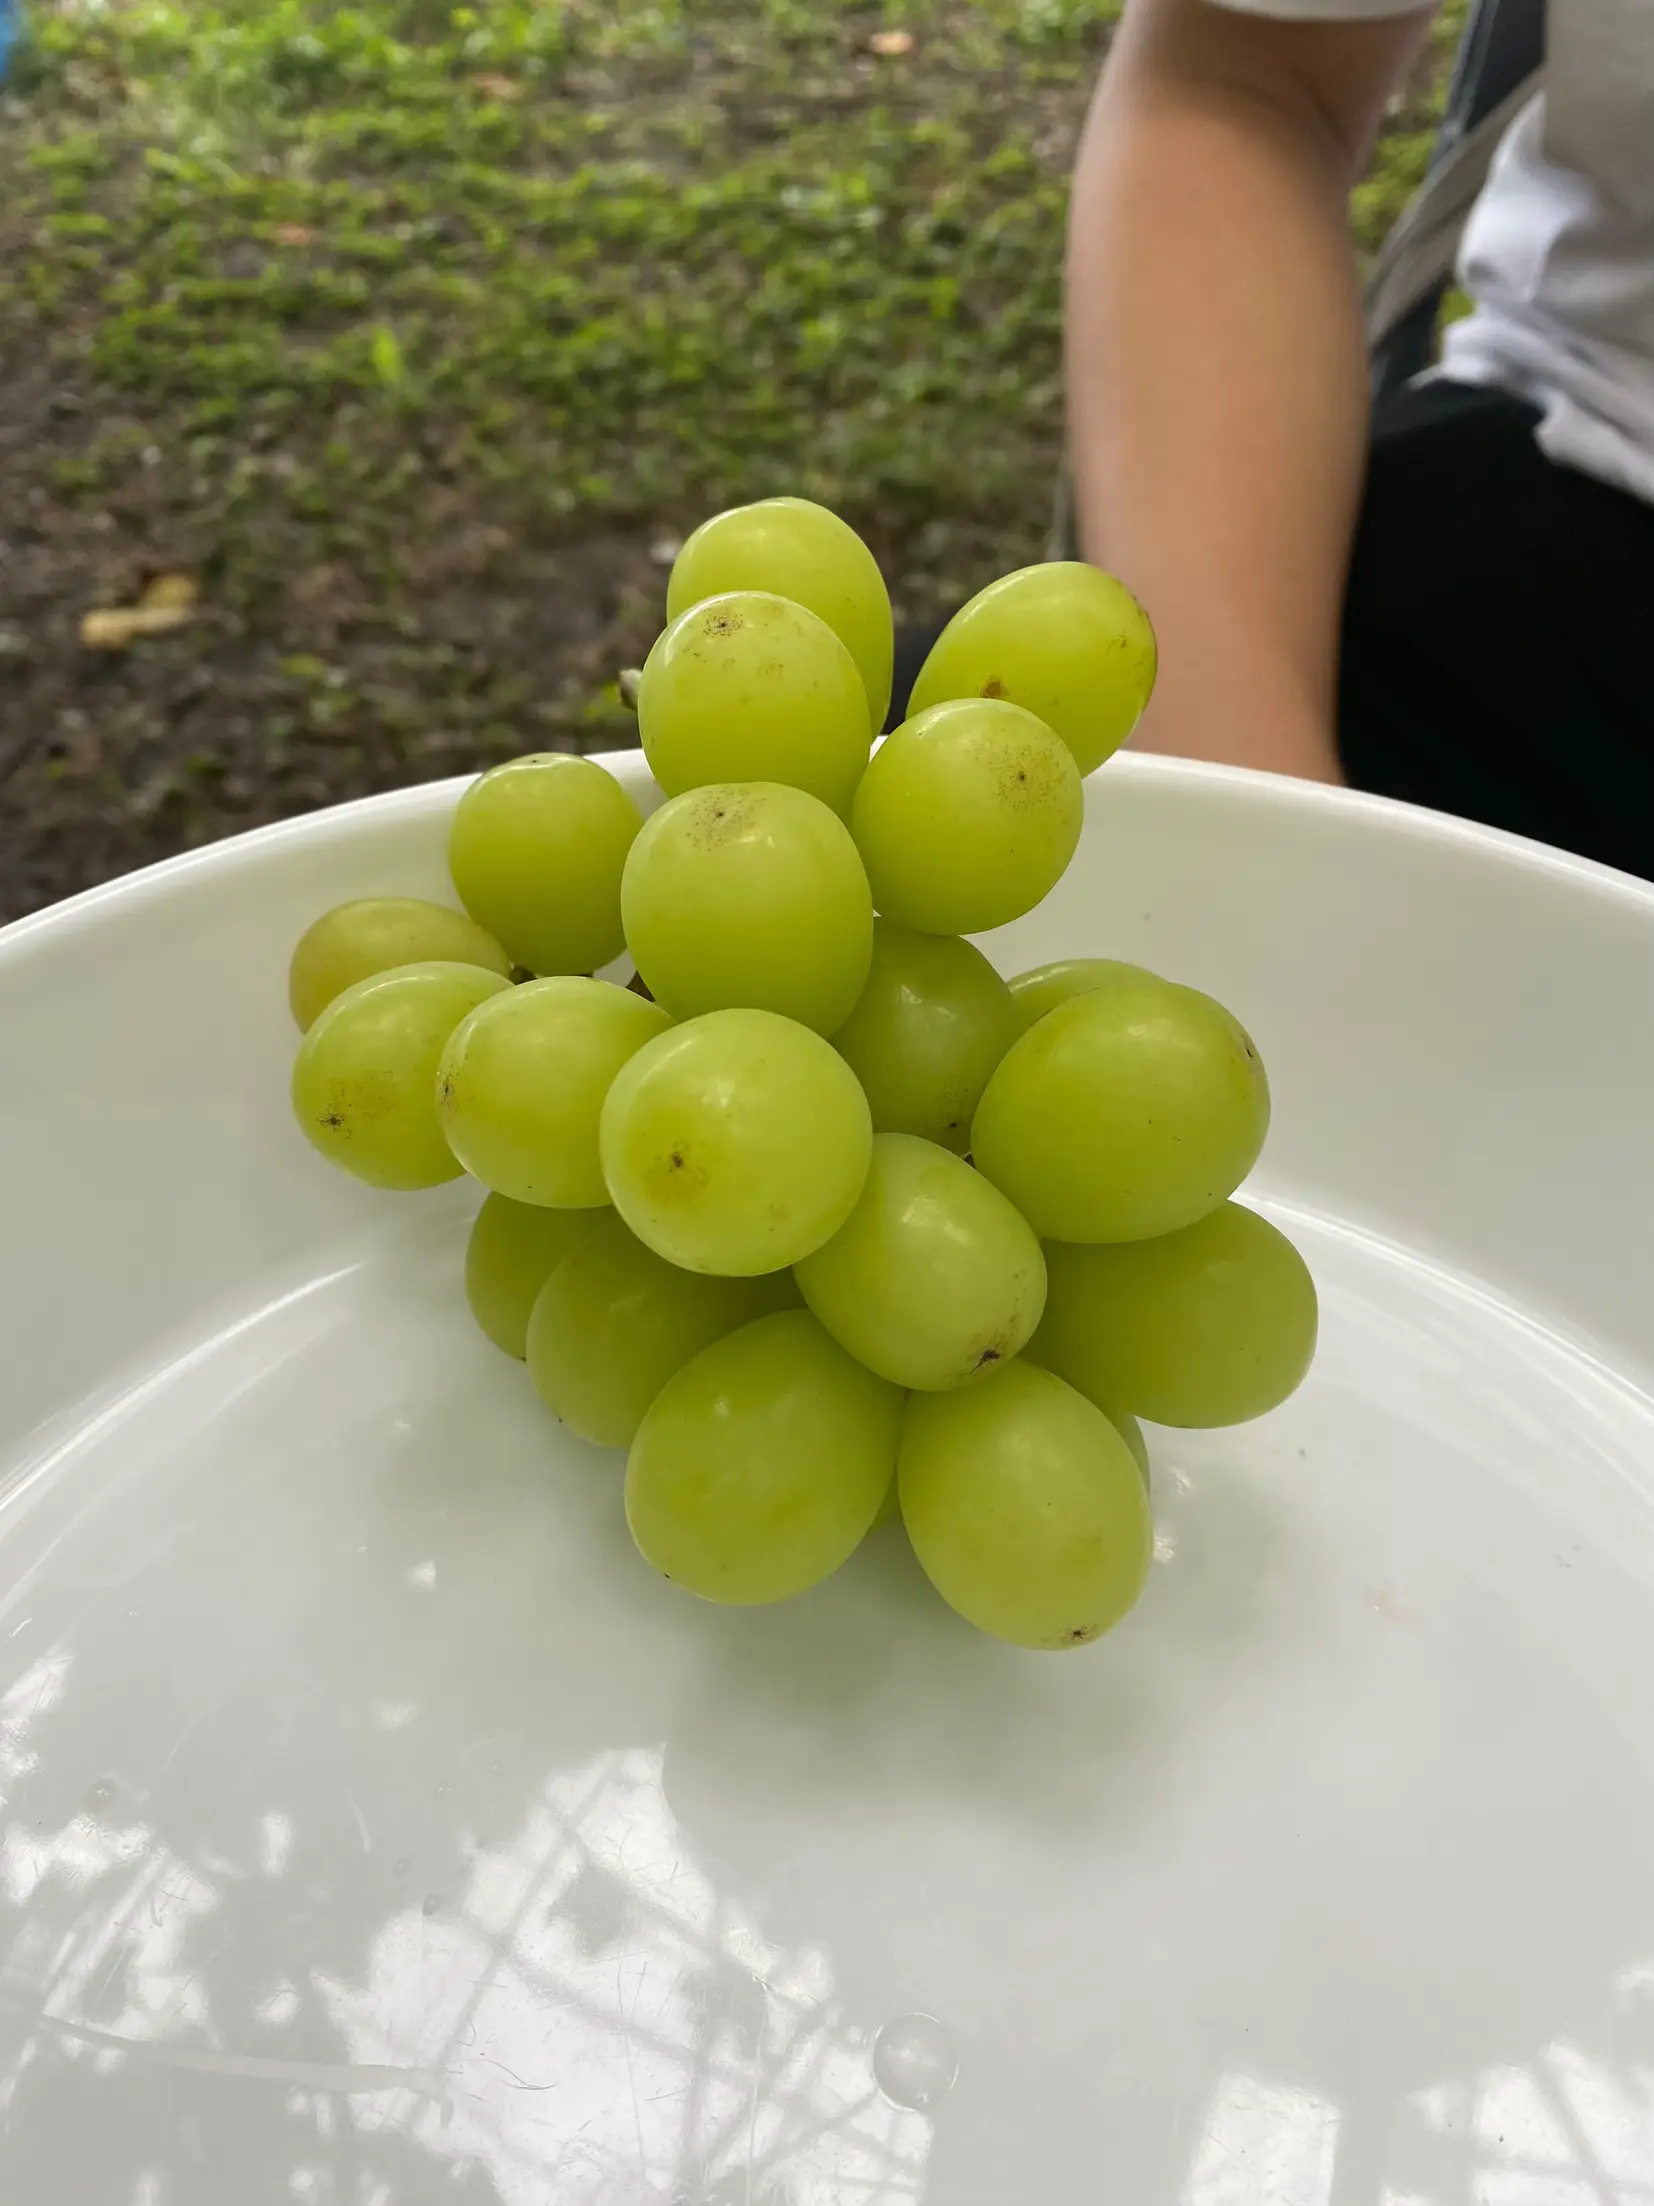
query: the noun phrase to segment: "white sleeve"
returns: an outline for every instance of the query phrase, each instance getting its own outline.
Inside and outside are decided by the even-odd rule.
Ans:
[[[1435,0],[1210,0],[1230,12],[1240,12],[1282,20],[1306,22],[1343,22],[1374,21],[1434,11]]]

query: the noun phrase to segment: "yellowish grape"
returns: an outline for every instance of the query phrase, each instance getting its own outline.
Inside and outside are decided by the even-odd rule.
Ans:
[[[460,798],[451,827],[448,854],[454,885],[469,914],[498,940],[515,964],[539,975],[591,974],[621,952],[620,883],[626,855],[643,822],[637,804],[612,776],[592,761],[560,753],[530,754],[485,772]]]
[[[1018,1030],[1010,989],[981,952],[959,937],[921,933],[881,918],[875,922],[872,961],[866,985],[847,1021],[832,1036],[833,1043],[863,1083],[876,1131],[912,1133],[961,1153],[967,1145],[972,1117],[991,1072]]]
[[[948,699],[983,696],[1007,698],[1034,713],[1068,743],[1081,773],[1087,775],[1112,754],[1133,730],[1153,689],[1158,664],[1154,634],[1145,612],[1122,583],[1086,563],[1050,562],[1016,571],[989,585],[956,614],[932,649],[914,685],[909,710],[916,714]]]
[[[1046,1245],[1051,1287],[1046,1315],[1027,1353],[1097,1401],[1173,1426],[1206,1427],[1242,1422],[1269,1412],[1292,1393],[1310,1368],[1317,1338],[1317,1297],[1310,1273],[1293,1244],[1266,1219],[1231,1201],[1164,1238],[1107,1246]]]
[[[465,1271],[466,1298],[479,1327],[496,1346],[521,1361],[526,1355],[529,1318],[534,1302],[550,1273],[593,1226],[601,1214],[591,1211],[554,1210],[515,1202],[499,1194],[489,1194],[477,1214],[468,1241]]]
[[[673,621],[699,600],[733,590],[773,591],[803,606],[820,618],[847,647],[861,673],[872,729],[882,727],[890,705],[893,654],[893,620],[887,591],[874,557],[853,530],[827,508],[800,498],[776,497],[726,511],[705,522],[685,543],[674,565],[668,588],[667,617]]]
[[[1246,1033],[1221,1005],[1191,989],[1145,976],[1074,997],[1041,1018],[1010,1048],[987,1085],[973,1125],[972,1152],[977,1167],[1003,1191],[1044,1238],[1072,1241],[1127,1241],[1169,1233],[1212,1210],[1242,1182],[1261,1149],[1269,1119],[1269,1094],[1261,1059]]]
[[[1033,1648],[1064,1649],[1092,1641],[1129,1611],[1144,1583],[1152,1550],[1152,1528],[1143,1479],[1126,1440],[1100,1410],[1053,1373],[1017,1360],[966,1389],[910,1397],[904,1418],[898,1470],[901,1511],[915,1554],[940,1594],[967,1620],[1002,1639]]]
[[[501,974],[461,963],[429,962],[396,968],[355,984],[334,999],[306,1032],[293,1070],[292,1103],[299,1125],[312,1144],[334,1164],[375,1186],[403,1191],[434,1185],[458,1176],[461,1169],[443,1137],[436,1110],[435,1083],[438,1062],[450,1033],[477,1004],[511,986]]]
[[[628,1522],[641,1553],[661,1573],[705,1599],[741,1605],[774,1602],[804,1590],[840,1567],[872,1526],[890,1487],[902,1417],[902,1393],[859,1366],[805,1310],[765,1316],[712,1344],[668,1380],[644,1417],[632,1446],[625,1479]]]
[[[872,953],[873,911],[866,875],[848,829],[828,807],[802,790],[777,783],[758,782],[700,787],[668,801],[647,822],[627,859],[621,898],[628,946],[653,996],[677,1019],[731,1007],[769,1010],[826,1034],[843,1023],[864,987]]]
[[[975,699],[941,705],[906,721],[875,753],[855,797],[850,821],[879,913],[899,924],[934,934],[972,934],[1001,925],[1031,910],[1059,880],[1078,843],[1084,813],[1080,779],[1069,749],[1049,728],[1014,704]]]
[[[657,782],[670,795],[711,783],[763,781],[794,786],[844,814],[868,759],[873,733],[860,674],[844,643],[812,611],[765,588],[714,596],[680,614],[657,640],[643,669],[637,703],[640,740]]]
[[[594,979],[566,976],[529,982],[479,1005],[450,1036],[439,1063],[436,1088],[439,1123],[456,1158],[480,1182],[520,1203],[562,1207],[594,1207],[609,1203],[599,1157],[598,1128],[603,1101],[616,1072],[643,1043],[668,1030],[672,1022],[660,1006],[627,989]]]
[[[1156,977],[1140,966],[1104,958],[1082,958],[1052,962],[1014,977],[1009,986],[1016,1014],[1016,1033],[1021,1033],[1061,1003],[1123,979],[1139,981],[1152,980]]]
[[[959,1157],[913,1135],[889,1133],[876,1136],[866,1184],[854,1209],[834,1237],[795,1266],[795,1276],[809,1307],[838,1341],[871,1370],[905,1388],[932,1390],[956,1387],[1018,1354],[1039,1321],[1045,1294],[1044,1264],[1037,1238],[1022,1218],[997,1190]]]
[[[751,1276],[792,1265],[830,1237],[849,1214],[867,1176],[873,1138],[866,1101],[853,1074],[829,1044],[806,1027],[762,1010],[726,1010],[686,1022],[641,1048],[616,1076],[602,1110],[600,1145],[605,1178],[613,1203],[637,1235],[669,1261],[699,1272]]]
[[[798,1303],[790,1272],[758,1278],[726,1278],[690,1273],[668,1263],[639,1241],[612,1210],[595,1216],[586,1235],[544,1280],[527,1327],[527,1361],[538,1392],[558,1417],[581,1436],[606,1446],[629,1446],[643,1415],[669,1378],[711,1342],[760,1316]]]
[[[336,996],[358,981],[400,965],[434,961],[463,963],[508,975],[511,963],[498,943],[464,913],[415,897],[381,897],[356,900],[330,909],[307,930],[294,950],[289,973],[289,1001],[296,1023],[305,1031]]]

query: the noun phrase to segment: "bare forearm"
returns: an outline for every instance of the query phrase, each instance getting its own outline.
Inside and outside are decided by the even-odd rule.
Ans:
[[[1216,68],[1184,68],[1162,22],[1129,22],[1094,109],[1076,179],[1069,276],[1069,407],[1083,551],[1127,580],[1149,608],[1161,642],[1161,687],[1138,739],[1148,747],[1331,779],[1338,773],[1333,727],[1339,610],[1365,455],[1367,376],[1356,268],[1345,221],[1352,152],[1315,114],[1293,115]]]

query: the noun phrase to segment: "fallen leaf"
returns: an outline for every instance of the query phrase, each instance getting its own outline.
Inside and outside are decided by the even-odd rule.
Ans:
[[[200,588],[196,577],[185,570],[163,570],[150,578],[141,589],[137,601],[138,608],[145,610],[168,609],[187,614],[199,600]]]
[[[882,58],[899,58],[912,54],[916,42],[912,33],[897,29],[872,33],[866,40],[867,51]]]
[[[167,632],[185,624],[190,618],[189,608],[173,605],[137,605],[93,611],[84,616],[81,625],[81,641],[89,648],[106,651],[122,651],[141,638]]]
[[[301,247],[316,243],[317,233],[311,226],[295,222],[285,222],[275,226],[272,234],[275,242],[284,246]]]
[[[523,98],[524,88],[518,81],[497,73],[485,72],[472,75],[469,81],[472,88],[488,97],[506,102],[513,102]]]

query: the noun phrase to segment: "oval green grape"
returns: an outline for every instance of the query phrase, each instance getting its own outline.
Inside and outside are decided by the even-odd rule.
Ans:
[[[1149,618],[1124,585],[1095,567],[1079,562],[1051,562],[1015,571],[989,585],[955,614],[929,654],[913,688],[909,710],[916,714],[948,699],[997,696],[1024,706],[1057,732],[1069,747],[1083,776],[1110,757],[1132,732],[1153,690],[1158,652]]]
[[[456,1158],[480,1183],[523,1204],[576,1208],[608,1205],[597,1140],[602,1104],[615,1075],[636,1050],[672,1025],[668,1013],[639,994],[592,978],[565,976],[529,982],[477,1006],[450,1036],[439,1063],[436,1088],[439,1123]]]
[[[1054,961],[1014,977],[1008,985],[1016,1016],[1015,1034],[1020,1034],[1061,1003],[1122,980],[1151,981],[1158,977],[1138,965],[1105,958],[1085,958]]]
[[[705,1599],[741,1606],[789,1598],[828,1576],[849,1557],[876,1520],[891,1482],[902,1418],[901,1390],[863,1370],[806,1311],[789,1311],[759,1319],[711,1345],[669,1379],[642,1420],[628,1458],[625,1493],[628,1522],[640,1553],[664,1575]]]
[[[593,1218],[590,1229],[544,1279],[527,1326],[526,1355],[535,1388],[560,1420],[583,1437],[605,1446],[629,1446],[646,1411],[671,1376],[715,1339],[799,1299],[789,1272],[754,1278],[727,1278],[687,1272],[656,1255],[611,1210]]]
[[[642,672],[637,704],[640,740],[655,779],[670,796],[708,784],[761,781],[798,787],[839,813],[846,813],[870,753],[873,732],[860,673],[846,646],[812,611],[765,588],[714,596],[680,614],[655,642]]]
[[[351,901],[327,911],[299,938],[289,969],[289,1003],[297,1025],[305,1032],[334,998],[359,981],[405,964],[432,962],[462,963],[509,975],[510,962],[501,946],[466,914],[416,897],[377,897]]]
[[[940,1595],[968,1621],[996,1637],[1030,1648],[1062,1650],[1090,1642],[1119,1621],[1140,1595],[1152,1555],[1152,1525],[1142,1476],[1125,1438],[1091,1402],[1048,1370],[1017,1360],[964,1390],[910,1396],[904,1417],[898,1464],[900,1508],[915,1554]]]
[[[785,495],[730,509],[704,522],[684,544],[673,567],[668,587],[667,616],[672,621],[700,600],[731,591],[762,590],[793,600],[820,618],[848,649],[861,676],[871,729],[881,729],[889,709],[893,660],[893,619],[888,593],[874,556],[849,526],[823,505]]]
[[[893,1133],[876,1135],[865,1186],[855,1207],[833,1238],[795,1266],[794,1275],[809,1307],[841,1345],[877,1374],[906,1389],[937,1390],[956,1387],[1016,1355],[1037,1326],[1045,1298],[1044,1263],[1038,1240],[1021,1216],[989,1182],[953,1153],[916,1137]]]
[[[756,782],[699,787],[669,801],[648,820],[627,861],[621,894],[627,941],[641,976],[658,1002],[680,1020],[727,1007],[768,1010],[827,1034],[844,1023],[865,986],[872,953],[874,913],[866,876],[848,829],[828,807],[802,790],[776,783]]]
[[[374,1186],[407,1192],[459,1177],[461,1168],[443,1137],[434,1100],[437,1065],[450,1033],[478,1003],[511,987],[502,975],[463,963],[429,962],[396,968],[356,983],[333,1000],[304,1035],[292,1076],[292,1104],[300,1127],[315,1148],[332,1163]]]
[[[626,856],[643,822],[639,807],[609,772],[589,760],[558,752],[523,756],[484,773],[460,798],[449,833],[448,859],[456,890],[470,915],[496,938],[515,963],[534,975],[591,974],[618,956],[625,945],[620,914],[620,883]]]
[[[866,984],[849,1018],[831,1037],[867,1093],[875,1131],[911,1133],[961,1154],[968,1143],[971,1121],[989,1076],[1019,1029],[1010,989],[982,953],[960,937],[925,934],[880,918],[874,925],[872,959]]]
[[[1287,1399],[1308,1373],[1317,1343],[1318,1307],[1313,1279],[1298,1250],[1270,1221],[1231,1201],[1164,1238],[1106,1246],[1046,1245],[1051,1285],[1045,1317],[1027,1353],[1092,1398],[1169,1426],[1202,1428],[1240,1423],[1265,1414]]]
[[[1177,1230],[1216,1207],[1245,1179],[1261,1149],[1269,1121],[1269,1093],[1262,1063],[1247,1034],[1221,1005],[1194,990],[1150,978],[1081,994],[1048,1013],[1014,1043],[989,1081],[973,1123],[972,1154],[978,1168],[1001,1189],[1045,1239],[1097,1242],[1146,1239]]]
[[[554,1210],[515,1202],[502,1195],[490,1193],[476,1215],[467,1244],[464,1284],[469,1307],[481,1330],[502,1351],[520,1361],[526,1358],[529,1318],[536,1299],[547,1278],[603,1214],[591,1211]]]
[[[1084,802],[1078,772],[1067,746],[1034,716],[1011,704],[975,699],[943,704],[904,722],[874,754],[856,794],[850,821],[879,913],[899,924],[933,934],[958,935],[991,929],[1031,911],[1060,879],[1079,842]]]
[[[793,1265],[830,1237],[848,1217],[866,1179],[873,1141],[868,1108],[858,1081],[830,1045],[805,1026],[760,1010],[727,1010],[687,1022],[644,1046],[617,1074],[602,1110],[600,1146],[605,1179],[615,1206],[635,1233],[666,1260],[703,1273],[754,1275]]]

